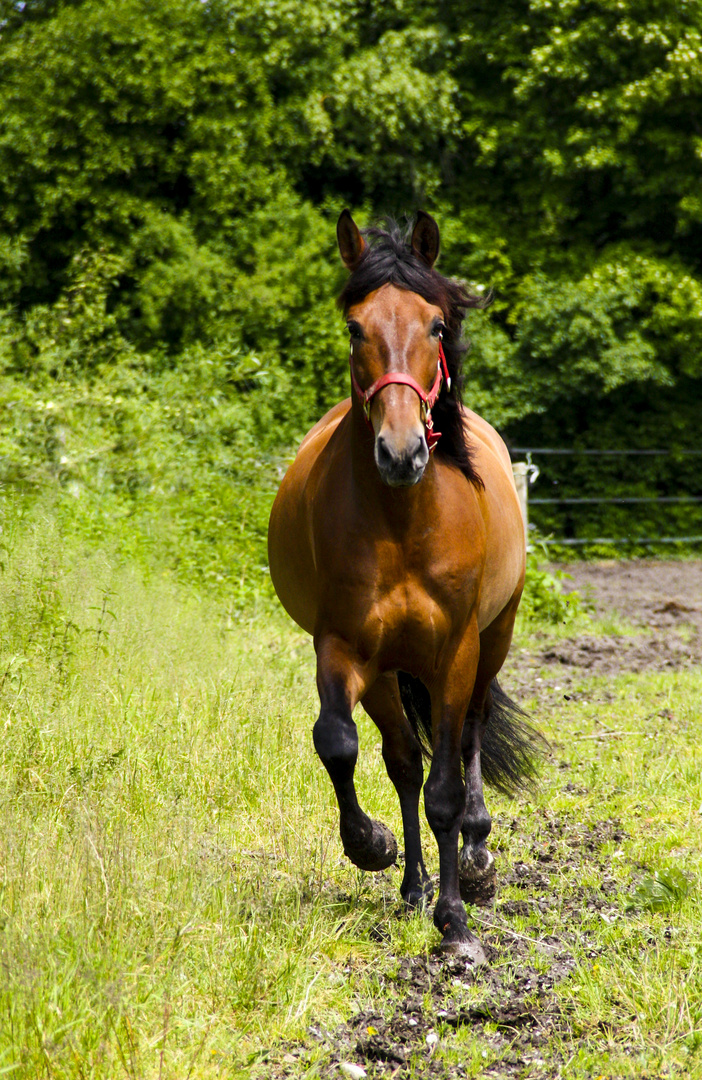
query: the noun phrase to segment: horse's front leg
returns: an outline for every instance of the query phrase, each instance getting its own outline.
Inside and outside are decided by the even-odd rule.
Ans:
[[[460,893],[459,881],[458,842],[465,810],[465,787],[461,774],[461,748],[464,720],[473,689],[479,654],[479,638],[477,625],[472,622],[441,679],[430,689],[432,701],[433,756],[429,776],[424,788],[426,814],[439,848],[440,872],[440,890],[434,913],[434,923],[443,935],[442,949],[464,955],[475,963],[485,963],[485,955],[479,941],[468,929],[466,912]]]
[[[353,652],[348,645],[335,635],[328,635],[316,641],[317,659],[317,682],[321,705],[320,714],[313,730],[314,745],[333,783],[340,811],[340,832],[345,854],[358,868],[369,871],[379,871],[395,863],[397,856],[397,843],[392,833],[384,824],[370,819],[360,807],[353,779],[358,753],[357,729],[352,717],[353,709],[375,677]]]
[[[362,699],[363,706],[381,732],[383,743],[383,756],[389,776],[398,794],[402,815],[405,849],[405,870],[400,890],[402,898],[409,907],[427,906],[433,897],[433,887],[426,870],[423,858],[418,808],[423,779],[423,767],[421,746],[404,713],[398,685],[397,674],[388,672],[379,677]]]

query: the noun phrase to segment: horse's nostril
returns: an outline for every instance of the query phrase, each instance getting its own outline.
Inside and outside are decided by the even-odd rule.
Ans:
[[[376,456],[377,464],[381,467],[390,465],[394,461],[394,456],[388,447],[387,443],[383,435],[378,435],[376,442]]]
[[[412,456],[412,465],[418,469],[423,468],[427,463],[429,455],[426,439],[422,436],[418,436],[415,450]]]

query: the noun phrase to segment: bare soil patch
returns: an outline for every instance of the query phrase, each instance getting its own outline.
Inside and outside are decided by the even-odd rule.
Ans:
[[[572,578],[565,583],[565,591],[578,591],[599,617],[615,614],[646,633],[630,638],[614,636],[605,639],[586,636],[575,638],[543,652],[545,662],[573,666],[604,674],[625,670],[639,672],[677,668],[702,663],[702,561],[627,560],[598,563],[580,562],[563,568]]]
[[[565,571],[570,576],[564,583],[564,592],[577,592],[598,619],[613,617],[622,620],[631,632],[604,634],[597,632],[580,634],[563,640],[545,630],[536,632],[527,647],[514,647],[505,665],[504,682],[508,692],[518,695],[534,695],[539,698],[561,692],[566,696],[587,675],[614,675],[625,671],[637,673],[677,670],[702,664],[702,561],[677,561],[632,560],[575,563],[553,568]]]
[[[576,590],[589,599],[598,615],[605,615],[614,611],[636,625],[665,630],[686,623],[702,630],[702,560],[666,561],[640,559],[599,562],[583,562],[573,563],[559,567],[573,578],[565,583],[565,592]]]
[[[577,668],[596,674],[616,674],[623,670],[640,673],[645,671],[675,669],[693,665],[702,659],[702,640],[698,635],[685,640],[674,632],[657,634],[651,637],[638,637],[630,639],[615,636],[605,638],[583,635],[544,649],[537,654],[540,662],[552,665],[560,665],[566,669]]]

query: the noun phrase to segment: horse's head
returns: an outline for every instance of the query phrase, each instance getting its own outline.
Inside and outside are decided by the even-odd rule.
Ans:
[[[411,289],[411,284],[398,286],[390,280],[378,285],[374,277],[368,283],[375,286],[346,310],[351,346],[351,368],[353,387],[375,436],[375,461],[383,481],[392,487],[414,485],[422,478],[437,436],[433,431],[431,412],[444,382],[451,386],[441,343],[446,315],[441,307]],[[417,274],[430,273],[439,252],[439,229],[433,218],[421,211],[412,234],[407,256],[415,262]],[[341,258],[352,273],[364,262],[366,242],[346,209],[339,218],[337,233]]]

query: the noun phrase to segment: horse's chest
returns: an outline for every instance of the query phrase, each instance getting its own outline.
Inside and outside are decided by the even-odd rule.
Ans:
[[[449,642],[462,633],[471,608],[474,596],[470,575],[465,566],[454,565],[451,569],[425,560],[425,565],[415,567],[400,560],[393,564],[367,566],[367,573],[358,578],[350,600],[350,636],[355,639],[360,655],[377,657],[381,668],[406,670],[414,674],[429,673]]]
[[[363,653],[381,657],[385,667],[418,667],[430,656],[435,656],[451,633],[453,621],[440,599],[418,581],[408,580],[384,591],[371,600],[364,615],[359,636],[359,644]]]
[[[343,545],[333,541],[331,525],[326,521],[318,565],[324,569],[320,582],[320,616],[317,627],[332,630],[357,648],[361,657],[377,659],[382,670],[396,668],[416,673],[434,665],[446,645],[462,634],[477,598],[477,574],[464,539],[467,532],[462,520],[450,530],[432,517],[433,528],[398,530],[362,527],[356,522],[333,522],[346,541]]]

